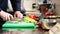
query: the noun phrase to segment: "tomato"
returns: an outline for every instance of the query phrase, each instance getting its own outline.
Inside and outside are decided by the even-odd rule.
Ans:
[[[44,15],[48,16],[54,15],[54,12],[49,12]]]
[[[35,20],[36,20],[36,15],[34,14],[28,14],[29,17]]]

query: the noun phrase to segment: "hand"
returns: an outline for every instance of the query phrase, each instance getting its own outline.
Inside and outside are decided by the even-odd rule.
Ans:
[[[4,20],[8,20],[13,19],[13,16],[10,14],[3,11],[0,12],[0,17]]]
[[[23,18],[23,14],[21,13],[19,12],[21,11],[16,11],[14,14],[14,18]]]

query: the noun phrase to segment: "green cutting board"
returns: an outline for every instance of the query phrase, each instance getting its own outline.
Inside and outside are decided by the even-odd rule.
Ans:
[[[5,31],[10,30],[12,31],[13,30],[36,30],[36,28],[2,28],[2,30],[7,30]]]
[[[6,23],[2,25],[2,27],[7,28],[35,28],[35,24],[33,23],[29,23],[23,22],[11,23],[8,21]]]

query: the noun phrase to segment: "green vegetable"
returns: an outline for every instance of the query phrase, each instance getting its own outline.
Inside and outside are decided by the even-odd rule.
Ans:
[[[29,22],[36,23],[38,22],[34,20],[35,19],[30,18],[27,16],[25,16],[24,19],[25,22]]]

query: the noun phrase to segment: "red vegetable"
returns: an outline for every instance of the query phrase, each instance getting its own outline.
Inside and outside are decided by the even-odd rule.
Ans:
[[[35,20],[36,20],[36,15],[34,14],[28,14],[29,17]]]

